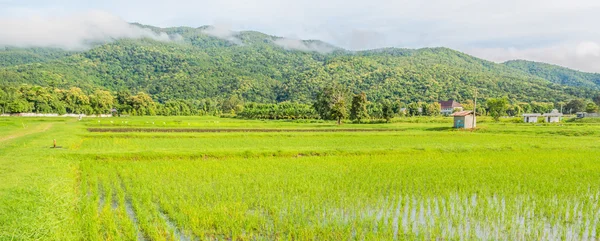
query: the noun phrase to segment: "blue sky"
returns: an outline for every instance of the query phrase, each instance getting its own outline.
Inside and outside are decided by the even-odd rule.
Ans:
[[[0,45],[7,45],[15,42],[33,45],[45,45],[44,40],[76,44],[80,37],[114,35],[110,37],[129,37],[150,34],[143,31],[122,26],[119,21],[136,22],[164,27],[216,25],[234,30],[254,30],[294,39],[318,39],[352,50],[386,47],[401,47],[412,48],[445,46],[497,62],[518,58],[552,63],[586,71],[600,72],[600,29],[597,25],[600,21],[600,1],[594,0],[487,0],[399,0],[395,1],[381,0],[358,1],[354,0],[283,0],[230,0],[208,1],[175,0],[165,1],[150,0],[58,1],[24,0],[0,0]],[[22,21],[29,31],[40,31],[44,34],[31,33],[23,30]],[[101,31],[89,29],[102,25]],[[105,29],[115,25],[117,29]],[[135,34],[125,32],[134,30]],[[23,38],[38,38],[33,40]]]

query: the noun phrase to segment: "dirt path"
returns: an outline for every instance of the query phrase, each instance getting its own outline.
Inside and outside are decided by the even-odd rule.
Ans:
[[[49,123],[45,124],[41,124],[35,127],[26,129],[21,131],[16,131],[16,133],[12,133],[6,136],[4,136],[0,137],[0,143],[1,143],[14,139],[22,137],[28,135],[47,131],[51,128],[53,124]]]

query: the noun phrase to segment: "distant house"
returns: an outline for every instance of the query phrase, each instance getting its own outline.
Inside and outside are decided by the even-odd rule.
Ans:
[[[600,118],[600,113],[591,113],[581,112],[577,112],[576,115],[577,118]]]
[[[531,114],[523,114],[523,119],[525,123],[537,123],[538,121],[538,117],[539,117],[542,115],[538,113],[533,113]]]
[[[473,111],[461,111],[451,114],[454,118],[454,128],[458,128],[471,129],[476,127],[476,118]]]
[[[459,103],[453,100],[450,100],[446,101],[441,101],[439,102],[441,107],[441,114],[444,115],[450,115],[456,111],[463,111],[463,106]]]
[[[564,115],[561,113],[559,113],[559,111],[555,109],[550,113],[546,113],[542,115],[545,117],[545,122],[548,123],[553,123],[560,122],[560,118]]]

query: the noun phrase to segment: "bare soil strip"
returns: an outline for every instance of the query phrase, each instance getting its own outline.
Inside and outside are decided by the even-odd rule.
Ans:
[[[404,131],[404,129],[385,129],[381,128],[363,129],[298,129],[238,129],[234,128],[230,129],[201,129],[179,128],[88,128],[87,130],[91,132],[118,132],[122,133],[131,132],[179,132],[183,133],[190,132],[206,133],[233,132],[259,132],[257,133],[266,132],[391,132]]]

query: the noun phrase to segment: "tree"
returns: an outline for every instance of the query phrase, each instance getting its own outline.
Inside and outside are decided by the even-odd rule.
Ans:
[[[363,91],[362,93],[354,95],[352,101],[350,113],[350,119],[355,120],[359,123],[360,123],[362,119],[365,119],[369,118],[367,107],[367,100],[366,95]]]
[[[474,104],[473,100],[467,99],[469,100],[465,100],[462,104],[464,110],[473,110],[474,108]]]
[[[594,103],[591,102],[586,105],[586,112],[589,113],[594,113],[598,112],[598,105],[597,105]]]
[[[132,95],[128,90],[121,90],[117,92],[116,100],[117,102],[117,109],[119,114],[133,114],[132,111],[133,107],[131,103],[131,99]]]
[[[507,114],[510,116],[518,116],[522,114],[523,112],[520,105],[516,104],[512,105],[509,105],[507,109]]]
[[[410,103],[407,107],[407,111],[409,116],[417,116],[421,114],[421,109],[419,103],[413,102],[414,103]]]
[[[0,109],[3,109],[0,112],[0,114],[4,114],[6,110],[5,111],[8,102],[11,102],[7,99],[9,99],[9,95],[4,91],[1,88],[0,91]]]
[[[341,125],[342,118],[343,119],[347,117],[347,109],[345,99],[343,96],[339,95],[334,97],[333,104],[331,108],[331,116],[337,120],[337,125]]]
[[[598,106],[600,106],[600,95],[597,95],[592,98],[592,99],[594,103]]]
[[[441,105],[438,103],[440,102],[432,102],[434,103],[426,104],[425,107],[425,115],[430,116],[439,116],[441,112]]]
[[[221,105],[223,113],[237,113],[242,112],[244,107],[244,103],[242,99],[237,95],[232,95],[227,99],[223,101]]]
[[[578,112],[582,112],[585,110],[586,106],[586,104],[584,100],[578,99],[573,99],[575,100],[571,100],[566,106],[566,108],[569,112],[570,113]]]
[[[65,107],[69,113],[78,114],[86,114],[90,113],[92,109],[90,105],[90,99],[81,89],[76,87],[73,87],[66,91],[65,92],[64,96]]]
[[[26,99],[21,98],[17,98],[8,103],[7,108],[7,112],[14,113],[21,113],[30,112],[32,111],[34,107],[33,103],[28,102]]]
[[[338,85],[334,85],[323,88],[322,90],[317,96],[317,98],[313,105],[316,111],[322,119],[327,120],[337,120],[338,124],[341,124],[341,119],[347,117],[347,108],[345,99],[346,97],[347,90]]]
[[[137,95],[133,96],[130,97],[130,101],[129,101],[132,105],[133,109],[131,114],[143,116],[145,115],[149,115],[151,116],[156,115],[157,107],[156,103],[155,103],[149,95],[143,92],[139,92]]]
[[[105,114],[109,112],[110,112],[111,108],[113,107],[115,98],[114,98],[110,92],[102,90],[96,90],[93,95],[90,96],[90,100],[91,106],[95,114]]]
[[[382,106],[383,118],[389,123],[390,121],[394,116],[393,106],[391,102],[386,100],[386,101],[383,102]]]
[[[486,101],[489,110],[489,114],[493,117],[495,121],[499,121],[500,117],[506,115],[507,108],[508,106],[508,102],[507,98],[491,98]]]

